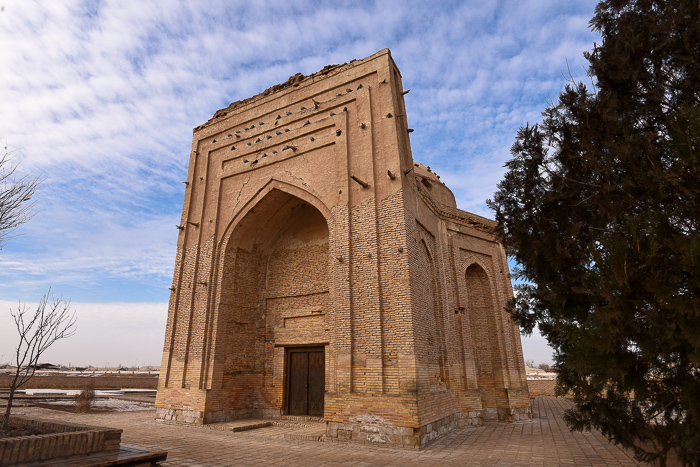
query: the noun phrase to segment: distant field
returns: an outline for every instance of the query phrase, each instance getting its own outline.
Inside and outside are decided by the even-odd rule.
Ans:
[[[129,374],[85,375],[80,375],[52,374],[50,375],[36,375],[27,383],[21,388],[24,389],[32,388],[37,389],[79,389],[86,388],[93,382],[96,389],[118,388],[149,389],[157,389],[158,375],[139,374],[133,375]],[[0,389],[8,389],[13,377],[8,374],[0,374]]]
[[[49,389],[82,389],[94,383],[96,389],[118,388],[149,389],[157,389],[158,374],[106,374],[93,376],[89,374],[52,374],[48,375],[36,375],[22,388]],[[555,381],[551,380],[534,381],[530,380],[528,384],[531,395],[545,396],[554,394]],[[8,389],[11,381],[11,374],[0,374],[0,389]]]

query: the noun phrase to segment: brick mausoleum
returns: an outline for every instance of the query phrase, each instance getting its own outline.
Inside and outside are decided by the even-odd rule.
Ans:
[[[296,75],[254,97],[234,103],[194,130],[156,405],[159,419],[197,423],[209,423],[240,418],[323,417],[328,438],[417,447],[460,425],[478,425],[485,419],[516,420],[531,417],[519,331],[503,308],[512,294],[504,248],[495,240],[494,221],[457,209],[453,194],[428,167],[413,162],[400,73],[387,48],[363,60],[327,67],[311,76]]]

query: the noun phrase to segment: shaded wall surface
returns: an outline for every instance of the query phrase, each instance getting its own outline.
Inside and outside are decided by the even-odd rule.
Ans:
[[[509,420],[529,417],[529,399],[518,330],[502,309],[512,295],[504,250],[495,240],[493,221],[459,210],[449,189],[427,168],[413,161],[400,74],[387,49],[363,60],[329,67],[309,77],[297,75],[257,96],[230,105],[194,131],[157,400],[158,418],[174,421],[204,423],[248,417],[278,418],[305,410],[309,416],[323,414],[329,438],[417,446],[463,424],[479,424],[485,417]]]

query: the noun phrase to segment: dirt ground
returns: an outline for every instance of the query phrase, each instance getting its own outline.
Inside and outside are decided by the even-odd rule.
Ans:
[[[41,426],[24,425],[18,424],[14,424],[11,420],[6,431],[0,430],[0,439],[24,436],[39,435],[53,433],[57,432],[55,430]]]
[[[82,389],[87,387],[94,383],[94,389],[107,389],[111,388],[130,389],[156,389],[158,381],[158,374],[149,375],[139,374],[135,375],[125,374],[112,374],[96,376],[87,374],[83,375],[79,374],[72,375],[64,374],[57,375],[54,374],[50,375],[36,375],[27,383],[21,389]],[[0,374],[0,389],[8,389],[13,377],[11,374]]]

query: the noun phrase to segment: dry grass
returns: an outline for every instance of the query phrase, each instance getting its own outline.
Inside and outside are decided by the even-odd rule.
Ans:
[[[56,433],[55,429],[40,425],[17,424],[10,419],[7,430],[5,431],[0,430],[0,439],[24,436],[32,436]]]
[[[116,375],[110,374],[101,376],[79,375],[72,376],[62,375],[35,375],[25,386],[26,388],[47,389],[81,389],[89,386],[93,383],[95,389],[122,388],[147,389],[157,389],[158,375],[145,375],[141,374],[133,375]],[[4,388],[8,388],[12,380],[12,375],[6,374],[0,374],[0,389]]]
[[[79,413],[90,412],[93,404],[95,400],[95,394],[94,383],[86,389],[84,389],[78,394],[74,396],[75,406],[75,412]]]

